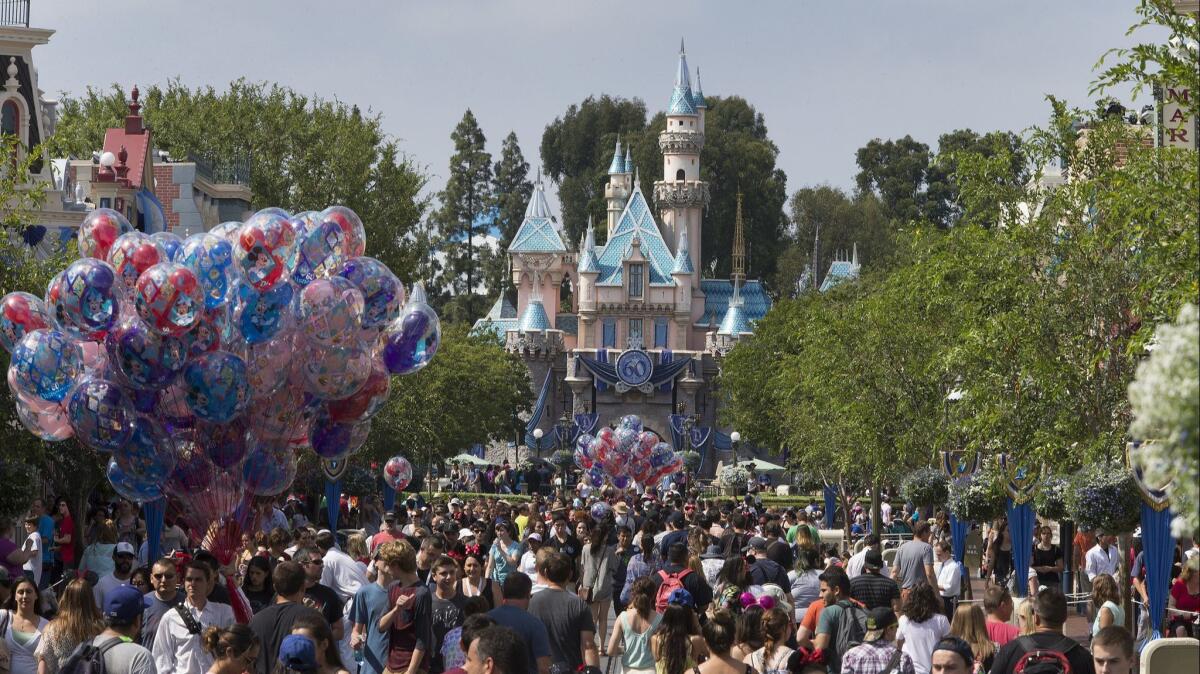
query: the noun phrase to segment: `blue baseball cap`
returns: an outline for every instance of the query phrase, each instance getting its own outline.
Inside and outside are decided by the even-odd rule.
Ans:
[[[292,634],[285,637],[280,647],[278,659],[279,663],[289,669],[299,671],[316,671],[318,667],[316,659],[314,641],[302,635]]]
[[[667,601],[668,605],[675,605],[690,608],[695,608],[695,603],[693,595],[689,591],[684,588],[676,588],[669,594]]]
[[[144,595],[137,589],[129,585],[120,585],[108,591],[104,598],[104,617],[110,622],[120,624],[131,624],[137,617],[142,615],[145,605]]]

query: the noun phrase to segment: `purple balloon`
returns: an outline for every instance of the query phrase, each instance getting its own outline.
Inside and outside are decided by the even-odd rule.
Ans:
[[[191,446],[180,455],[175,468],[166,484],[166,490],[172,495],[180,499],[186,500],[190,495],[198,493],[208,488],[212,481],[215,473],[215,468],[210,460],[195,447]]]
[[[203,452],[216,467],[225,470],[233,469],[241,464],[249,450],[247,426],[244,419],[236,419],[223,425],[199,420],[196,426],[196,437],[201,441]]]
[[[247,491],[260,496],[268,496],[278,494],[290,486],[295,476],[297,467],[294,454],[286,449],[277,451],[257,449],[248,456],[242,468],[242,475]]]
[[[412,374],[426,367],[435,355],[440,343],[440,322],[436,313],[426,302],[423,286],[417,284],[399,319],[387,327],[382,355],[384,363],[391,373],[401,375]]]
[[[162,389],[171,384],[185,365],[188,352],[185,341],[178,338],[161,336],[153,332],[142,322],[135,318],[129,318],[118,325],[108,333],[105,342],[110,361],[126,381],[135,389]]]
[[[357,423],[339,423],[331,419],[326,415],[322,415],[314,423],[310,432],[310,441],[312,448],[317,455],[326,459],[336,459],[344,457],[359,449],[366,440],[370,430],[371,424],[369,420]]]
[[[136,412],[128,395],[113,381],[101,379],[85,379],[70,394],[67,405],[67,410],[71,426],[77,438],[86,445],[104,453],[119,450],[127,444],[133,434],[136,417]]]

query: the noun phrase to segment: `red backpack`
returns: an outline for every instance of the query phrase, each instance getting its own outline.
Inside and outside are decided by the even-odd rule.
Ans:
[[[1071,674],[1072,669],[1066,654],[1079,644],[1065,637],[1058,643],[1047,649],[1040,648],[1029,639],[1022,636],[1019,640],[1026,652],[1020,656],[1013,669],[1013,674]]]
[[[685,568],[676,573],[670,573],[661,570],[658,572],[661,579],[661,583],[656,593],[655,606],[656,612],[660,614],[664,612],[668,604],[668,598],[675,589],[684,587],[682,579],[693,571],[689,568]]]

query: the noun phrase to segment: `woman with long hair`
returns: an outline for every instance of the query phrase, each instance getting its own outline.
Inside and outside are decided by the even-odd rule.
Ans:
[[[345,550],[346,554],[353,558],[365,576],[367,574],[370,558],[366,542],[366,537],[360,533],[355,533],[348,536]]]
[[[1000,518],[995,522],[989,535],[987,549],[987,567],[991,570],[992,582],[1004,586],[1012,569],[1012,542],[1006,518]],[[1028,546],[1032,542],[1023,542]]]
[[[246,573],[241,586],[242,590],[250,604],[253,613],[257,613],[273,603],[274,593],[271,572],[271,560],[261,556],[250,557],[247,562]]]
[[[11,594],[0,614],[0,629],[10,654],[10,674],[36,674],[38,670],[37,659],[35,655],[48,622],[36,613],[41,600],[41,594],[35,582],[23,576],[16,580],[11,589]]]
[[[1017,617],[1017,621],[1019,636],[1024,636],[1032,634],[1036,631],[1036,624],[1034,618],[1034,610],[1032,597],[1027,597],[1022,599],[1016,606],[1015,611]]]
[[[947,617],[942,613],[943,605],[937,591],[929,584],[923,583],[913,587],[903,604],[902,608],[904,615],[900,618],[896,641],[903,641],[902,651],[910,657],[917,674],[929,674],[931,668],[933,650],[938,641],[949,633],[950,627]]]
[[[1200,555],[1194,555],[1186,560],[1182,566],[1181,573],[1171,586],[1168,601],[1168,608],[1180,611],[1200,612]],[[1169,625],[1168,633],[1181,637],[1186,636],[1196,636],[1192,631],[1192,625],[1186,614],[1174,613],[1168,613]]]
[[[481,595],[488,604],[490,610],[500,604],[500,591],[499,584],[494,582],[492,578],[484,576],[485,563],[479,553],[466,553],[462,563],[462,578],[458,581],[461,594],[467,598]]]
[[[740,554],[734,554],[727,557],[718,575],[714,595],[717,608],[726,608],[736,612],[741,608],[739,598],[742,593],[747,590],[752,583],[745,557]]]
[[[610,658],[620,653],[622,669],[626,674],[648,674],[655,669],[655,659],[650,647],[650,640],[662,617],[654,611],[656,587],[651,578],[643,577],[634,582],[628,607],[615,620],[613,632],[607,646],[607,653]]]
[[[976,662],[981,664],[984,671],[990,671],[997,651],[997,645],[989,638],[986,627],[986,619],[982,609],[977,605],[962,603],[957,606],[951,623],[950,634],[967,642],[970,646]]]
[[[786,644],[792,623],[787,611],[779,607],[774,607],[762,613],[761,630],[763,637],[763,645],[743,658],[743,662],[762,674],[788,674],[788,662],[793,652]]]
[[[702,627],[702,636],[709,654],[709,658],[695,670],[696,674],[750,674],[750,667],[732,654],[737,632],[736,618],[730,610],[722,609],[715,612]]]
[[[85,579],[78,578],[68,583],[59,600],[58,612],[53,621],[49,623],[35,652],[38,663],[38,674],[56,674],[62,665],[78,645],[95,637],[104,630],[104,624],[94,601],[92,591]]]
[[[578,595],[587,602],[596,626],[600,644],[605,644],[607,640],[607,622],[613,591],[612,586],[613,570],[616,565],[614,548],[608,545],[609,528],[593,522],[587,529],[588,540],[583,547],[581,562],[582,572]]]
[[[820,584],[819,577],[822,572],[819,554],[814,548],[800,548],[796,555],[795,567],[788,573],[788,578],[791,584],[790,590],[791,600],[794,610],[794,619],[797,625],[802,621],[810,604],[820,596]]]
[[[700,626],[695,612],[694,599],[688,591],[681,587],[672,591],[667,606],[651,639],[651,647],[657,674],[684,674],[694,668],[697,662],[708,653],[700,635]]]
[[[350,674],[343,666],[338,649],[338,645],[328,624],[320,614],[308,613],[302,613],[296,618],[292,625],[291,634],[304,636],[314,642],[318,668],[316,674]]]
[[[513,537],[512,525],[506,521],[500,521],[495,524],[495,538],[488,549],[488,554],[485,575],[491,580],[502,585],[509,573],[515,572],[519,563],[520,545]]]
[[[248,625],[234,624],[226,628],[210,627],[204,631],[202,639],[202,648],[213,657],[214,661],[206,674],[240,674],[254,669],[261,645],[259,638],[255,635]]]
[[[1121,603],[1120,590],[1114,578],[1108,574],[1099,574],[1093,579],[1092,584],[1091,602],[1094,608],[1095,614],[1091,632],[1093,637],[1102,629],[1111,625],[1123,625],[1125,616]]]
[[[756,603],[743,610],[736,620],[736,629],[734,646],[731,650],[731,655],[740,662],[751,653],[763,647],[764,642],[761,625],[764,612],[763,608]]]
[[[113,551],[118,540],[116,525],[112,520],[105,519],[99,522],[95,541],[86,547],[82,555],[79,567],[80,573],[93,572],[99,577],[103,577],[112,573],[115,565],[113,558]]]
[[[662,567],[662,561],[657,552],[657,547],[654,543],[653,533],[644,530],[636,536],[639,543],[639,552],[632,556],[626,569],[626,578],[624,586],[621,590],[620,597],[623,602],[629,603],[633,584],[640,578],[653,576]]]

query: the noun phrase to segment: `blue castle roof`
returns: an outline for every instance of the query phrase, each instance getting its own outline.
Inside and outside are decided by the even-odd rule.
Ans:
[[[728,312],[730,302],[733,296],[733,285],[729,279],[702,279],[700,283],[705,299],[704,315],[695,323],[699,327],[715,328],[719,326]],[[771,307],[771,301],[760,281],[753,280],[743,283],[739,290],[741,302],[741,311],[748,323],[752,325],[765,316]]]
[[[667,115],[697,115],[697,110],[692,95],[690,80],[684,45],[681,39],[678,67],[673,92],[667,110]]]
[[[512,253],[543,253],[566,252],[566,247],[550,216],[550,210],[545,196],[543,184],[540,179],[534,184],[534,191],[526,211],[524,219],[508,249]]]
[[[538,297],[533,297],[530,301],[521,317],[518,327],[518,330],[522,332],[547,330],[553,329],[541,299]]]
[[[690,255],[687,236],[687,229],[685,227],[680,230],[680,234],[672,274],[694,274],[694,267]]]
[[[634,238],[639,241],[641,253],[649,262],[649,284],[654,285],[672,286],[674,282],[670,275],[674,265],[674,259],[655,222],[639,185],[635,184],[633,193],[626,205],[613,232],[599,254],[597,259],[601,274],[597,284],[604,286],[618,286],[622,284],[623,262],[629,258]]]
[[[517,329],[518,323],[517,311],[514,305],[505,299],[502,294],[483,318],[477,320],[471,329],[472,334],[490,334],[499,341],[504,342],[506,331]]]
[[[733,336],[753,332],[751,321],[745,311],[740,298],[735,296],[730,302],[716,334]]]

